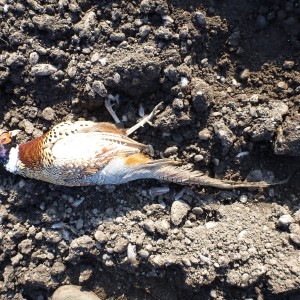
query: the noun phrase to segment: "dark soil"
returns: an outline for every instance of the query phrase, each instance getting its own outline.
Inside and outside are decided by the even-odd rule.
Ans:
[[[164,103],[151,128],[147,125],[136,132],[132,138],[155,147],[155,157],[171,156],[214,177],[236,180],[282,180],[295,173],[287,184],[261,190],[242,190],[227,191],[202,187],[187,187],[179,198],[182,186],[151,181],[140,181],[120,186],[106,186],[82,188],[66,188],[15,176],[0,168],[0,299],[48,299],[59,286],[69,284],[80,285],[93,291],[102,299],[297,299],[300,288],[300,194],[299,179],[300,128],[299,124],[300,92],[299,52],[300,48],[300,1],[252,1],[248,0],[216,1],[176,0],[110,1],[67,0],[21,1],[0,0],[0,109],[1,127],[9,130],[21,129],[16,142],[21,143],[38,136],[63,120],[84,120],[113,121],[103,105],[107,97],[119,98],[117,114],[123,121],[124,127],[130,127],[140,119],[139,112],[143,109],[147,115],[160,102]],[[155,197],[150,196],[156,187],[169,187],[168,193]],[[130,260],[130,253],[136,254],[136,261]],[[179,216],[174,213],[176,204],[179,208]],[[174,217],[182,221],[175,226]]]

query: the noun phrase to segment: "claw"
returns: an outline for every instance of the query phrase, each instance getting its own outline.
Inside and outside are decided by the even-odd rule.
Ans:
[[[162,102],[159,103],[159,104],[155,106],[155,107],[150,114],[142,119],[142,120],[132,127],[126,130],[126,135],[128,136],[138,129],[139,128],[144,126],[144,124],[148,123],[148,124],[153,126],[153,123],[152,125],[151,121],[155,115],[159,112],[158,108],[162,105]]]
[[[113,108],[114,105],[119,103],[118,97],[117,96],[115,97],[111,95],[109,95],[107,99],[105,101],[105,106],[110,114],[114,120],[116,124],[122,123],[116,114],[115,110]]]

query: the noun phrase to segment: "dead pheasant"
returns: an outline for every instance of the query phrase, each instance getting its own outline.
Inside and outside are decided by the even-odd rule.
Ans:
[[[12,136],[9,132],[0,130],[0,157],[5,167],[9,172],[59,185],[70,186],[78,186],[112,184],[120,184],[139,179],[155,179],[182,184],[193,184],[227,189],[249,187],[266,187],[274,184],[265,182],[242,182],[224,181],[206,176],[197,171],[190,171],[183,167],[176,166],[176,162],[170,159],[162,159],[154,160],[140,152],[148,149],[151,153],[152,147],[135,141],[128,137],[131,133],[151,120],[157,111],[158,105],[150,115],[128,130],[123,130],[110,123],[97,123],[90,121],[64,122],[55,126],[47,133],[26,143],[12,147]],[[284,183],[286,181],[275,183],[275,184]]]

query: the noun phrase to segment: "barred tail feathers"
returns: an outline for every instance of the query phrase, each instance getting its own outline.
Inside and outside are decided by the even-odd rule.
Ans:
[[[263,188],[275,185],[287,183],[287,180],[271,183],[263,181],[259,182],[248,182],[246,181],[242,182],[238,182],[223,180],[215,178],[212,178],[201,173],[202,172],[188,170],[182,167],[179,167],[168,165],[156,169],[155,174],[155,179],[186,185],[192,184],[196,185],[209,186],[218,188],[223,189],[246,188]]]

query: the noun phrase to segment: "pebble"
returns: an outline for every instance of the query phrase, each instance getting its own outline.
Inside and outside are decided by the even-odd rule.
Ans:
[[[293,215],[293,219],[297,222],[300,222],[300,209],[298,209]],[[1,219],[1,206],[0,208],[0,221]]]
[[[247,195],[243,194],[239,197],[239,201],[242,203],[247,203],[248,199]]]
[[[16,54],[18,53],[13,53],[7,58],[6,63],[7,65],[12,68],[17,68],[23,66],[25,63],[25,58],[21,55]]]
[[[143,249],[139,251],[139,256],[144,259],[147,259],[150,255],[149,251],[148,251],[144,249]]]
[[[101,230],[97,230],[94,235],[95,239],[99,242],[102,243],[106,243],[109,239],[108,235],[102,231]]]
[[[206,128],[202,130],[198,133],[198,137],[200,140],[204,140],[205,141],[210,139],[211,137],[211,132],[207,129]]]
[[[159,220],[155,222],[155,225],[154,225],[157,232],[162,235],[167,235],[170,228],[170,223],[166,220]]]
[[[91,62],[94,63],[98,61],[99,61],[100,57],[100,54],[98,52],[94,53],[91,57]]]
[[[51,299],[54,300],[100,300],[100,298],[94,293],[90,291],[88,291],[84,288],[80,286],[70,285],[65,285],[60,287],[54,292],[54,293]]]
[[[136,246],[131,244],[130,242],[127,247],[127,257],[130,262],[132,265],[136,265],[138,261],[137,260]]]
[[[54,119],[55,115],[55,111],[50,107],[46,107],[42,112],[42,116],[45,120],[50,121],[52,121]]]
[[[146,38],[149,34],[151,29],[151,27],[147,25],[144,25],[140,27],[139,32],[139,33],[142,38]]]
[[[121,32],[117,33],[115,32],[110,35],[110,40],[113,42],[121,42],[125,40],[125,34]]]
[[[281,90],[286,90],[288,88],[288,84],[286,82],[282,81],[281,81],[277,83],[277,87]]]
[[[204,160],[204,156],[200,154],[194,156],[194,160],[195,162],[199,162]]]
[[[23,256],[21,253],[17,253],[14,257],[11,257],[11,262],[13,266],[14,266],[18,265],[21,260],[22,260]]]
[[[186,257],[183,257],[182,260],[183,264],[188,267],[190,267],[192,265],[190,260]]]
[[[251,171],[248,175],[246,179],[247,181],[251,181],[258,182],[263,180],[263,174],[261,170],[255,170]]]
[[[95,93],[102,97],[106,97],[107,95],[107,90],[105,86],[102,81],[94,81],[92,85],[92,88]]]
[[[48,64],[36,64],[36,65],[32,67],[31,72],[32,70],[33,75],[38,76],[48,76],[56,72],[57,70],[57,68],[52,65]]]
[[[189,209],[190,211],[190,207],[188,204],[181,200],[177,200],[175,201],[174,201],[171,207],[171,220],[172,224],[177,225],[177,226],[182,222],[185,217],[186,219]]]
[[[200,207],[194,207],[192,210],[192,212],[196,215],[202,215],[203,213],[203,209]]]
[[[240,73],[239,78],[242,80],[246,80],[250,77],[250,73],[249,69],[245,69]]]
[[[167,158],[168,157],[172,155],[174,155],[178,153],[178,148],[177,146],[173,146],[171,147],[167,147],[169,148],[165,149],[164,154]]]
[[[70,251],[74,253],[75,254],[79,254],[79,255],[83,254],[88,253],[92,250],[95,245],[95,243],[91,237],[86,235],[84,235],[80,237],[73,240],[70,245]]]
[[[182,99],[176,98],[175,98],[172,104],[172,107],[177,110],[182,110],[184,107],[184,103]]]
[[[27,120],[22,120],[24,121],[20,122],[20,127],[23,127],[25,131],[27,134],[31,134],[34,130],[34,126],[31,122]]]
[[[210,293],[211,298],[216,299],[217,298],[217,294],[216,290],[211,290]]]
[[[154,233],[155,229],[155,226],[153,221],[151,220],[147,220],[143,223],[145,224],[143,225],[146,230],[150,233]]]
[[[77,72],[77,68],[74,66],[71,67],[67,69],[67,73],[69,77],[74,78],[75,77]]]
[[[34,246],[33,247],[32,240],[28,239],[26,239],[22,241],[18,244],[18,248],[20,252],[20,253],[25,254],[29,254],[32,250]]]
[[[36,65],[38,63],[39,59],[39,54],[36,52],[31,52],[29,56],[29,63],[32,65]]]
[[[76,223],[76,229],[79,230],[83,228],[84,223],[82,219],[81,218],[77,220]]]
[[[283,68],[287,70],[291,70],[294,66],[295,65],[294,61],[284,61],[283,66]]]
[[[197,26],[201,28],[205,28],[206,24],[206,19],[203,13],[202,13],[198,11],[196,13],[195,11],[193,18],[194,16],[194,21]]]
[[[291,233],[289,236],[290,238],[295,244],[300,245],[300,228],[299,224],[293,223],[291,225],[290,223],[289,229]]]
[[[279,221],[278,219],[278,224],[281,228],[286,229],[294,222],[294,220],[291,215],[287,214],[280,216]]]

